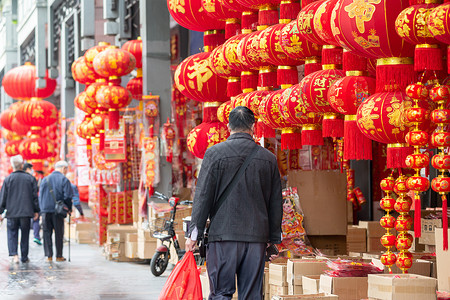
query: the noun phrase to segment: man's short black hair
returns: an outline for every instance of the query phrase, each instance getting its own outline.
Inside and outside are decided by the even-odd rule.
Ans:
[[[33,165],[31,163],[27,162],[25,164],[24,162],[23,169],[25,171],[29,169],[32,169],[33,167]]]
[[[232,132],[233,131],[246,131],[251,130],[252,126],[255,122],[255,117],[253,111],[248,108],[244,106],[237,106],[237,107],[233,109],[230,113],[229,118],[229,126]]]

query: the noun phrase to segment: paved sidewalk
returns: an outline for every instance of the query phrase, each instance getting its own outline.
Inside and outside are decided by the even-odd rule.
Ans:
[[[102,255],[102,248],[95,245],[82,245],[71,242],[71,262],[46,262],[44,256],[43,247],[32,242],[32,230],[30,234],[30,263],[24,264],[13,264],[8,256],[6,226],[6,219],[0,229],[0,300],[10,300],[77,299],[87,300],[94,299],[157,299],[170,271],[166,271],[161,277],[155,277],[151,274],[149,264],[129,263],[122,263],[107,261]],[[68,259],[68,244],[64,243],[64,256]]]

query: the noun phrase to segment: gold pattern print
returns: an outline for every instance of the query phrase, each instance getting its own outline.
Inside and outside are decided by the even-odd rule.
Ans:
[[[181,78],[179,78],[181,74],[181,67],[178,67],[175,72],[174,77],[175,83],[180,92],[186,89],[185,88],[184,86],[180,84],[180,80],[179,79]]]
[[[40,105],[39,106],[38,104],[32,112],[32,118],[44,118],[44,117],[43,113],[44,111]]]
[[[410,23],[409,16],[414,10],[414,8],[410,7],[401,12],[397,19],[396,20],[395,25],[398,33],[400,37],[409,37],[410,33],[410,27],[408,24]]]
[[[406,128],[411,126],[406,116],[406,110],[411,107],[411,101],[406,100],[400,103],[401,102],[394,102],[396,99],[394,96],[392,100],[394,103],[392,105],[392,111],[387,115],[389,119],[389,123],[402,131],[404,131]],[[397,132],[392,132],[395,133]]]
[[[37,142],[32,142],[30,145],[30,153],[35,154],[39,154],[39,151],[41,148]]]
[[[184,9],[185,4],[185,0],[170,0],[169,2],[169,6],[170,10],[184,14],[185,12],[185,7]]]
[[[349,18],[355,18],[357,28],[360,33],[365,33],[365,23],[371,20],[376,9],[375,4],[381,3],[381,0],[352,0],[354,1],[343,9],[348,13]]]
[[[203,87],[203,83],[207,82],[211,77],[212,77],[213,73],[209,67],[209,64],[207,60],[202,60],[199,62],[194,62],[194,66],[188,66],[188,70],[193,71],[186,76],[190,79],[196,79],[197,91],[202,91]],[[189,84],[190,86],[195,82],[191,81],[190,80]]]
[[[367,104],[362,107],[361,112],[361,116],[357,121],[366,131],[370,131],[371,130],[376,129],[374,125],[374,120],[379,119],[379,115],[375,114],[371,114],[375,106],[375,101],[372,99],[370,99]]]

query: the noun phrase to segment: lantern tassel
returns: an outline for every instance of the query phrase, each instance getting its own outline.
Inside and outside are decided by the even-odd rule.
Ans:
[[[279,66],[277,70],[277,83],[279,86],[284,85],[291,84],[293,85],[299,83],[297,67],[293,66]]]
[[[404,91],[409,84],[416,81],[416,74],[414,71],[414,66],[411,62],[411,64],[397,64],[393,65],[391,64],[379,65],[378,63],[376,70],[376,93],[383,92]]]
[[[259,120],[257,123],[257,129],[258,137],[274,138],[276,137],[276,133],[275,129],[271,128],[264,123],[263,121]]]
[[[301,138],[301,133],[293,131],[294,130],[287,130],[283,129],[281,136],[281,146],[282,150],[288,150],[301,149],[302,147]]]
[[[258,87],[273,87],[277,86],[277,73],[274,69],[270,68],[265,68],[259,71]]]
[[[406,144],[389,144],[387,148],[387,168],[407,168],[405,160],[408,155],[413,154],[413,148],[411,147],[406,146]]]
[[[118,110],[116,109],[110,109],[109,112],[108,116],[109,118],[109,128],[110,130],[115,129],[119,129],[119,122],[120,114]]]
[[[241,85],[241,81],[240,78],[229,78],[227,84],[227,97],[234,97],[242,93]]]
[[[104,132],[100,132],[99,137],[99,150],[102,151],[104,150],[105,144],[105,134]]]
[[[343,70],[346,71],[366,71],[367,69],[367,58],[360,56],[349,51],[344,50],[343,55]]]
[[[249,29],[253,31],[254,31],[257,29],[258,21],[258,14],[255,12],[252,11],[242,12],[241,23],[241,28],[244,29]]]
[[[343,156],[345,160],[372,160],[372,141],[363,134],[358,128],[356,120],[345,120],[344,125],[344,151]]]
[[[322,123],[323,125],[323,137],[343,137],[344,135],[344,120],[340,118],[333,118],[327,119],[325,116]]]
[[[307,59],[305,64],[304,71],[304,75],[306,76],[315,72],[322,70],[322,66],[320,60],[315,60],[312,62],[308,62],[308,60]]]
[[[415,198],[414,209],[415,209],[414,216],[414,233],[416,238],[422,237],[421,236],[421,200],[419,194],[415,194]]]
[[[227,40],[232,37],[236,35],[240,34],[241,30],[241,24],[238,19],[231,19],[226,21],[225,30],[225,39]]]
[[[211,51],[225,42],[225,35],[224,31],[219,30],[219,31],[212,33],[208,34],[204,34],[204,38],[203,36],[205,51],[207,52]]]
[[[442,200],[442,212],[443,228],[443,250],[446,251],[448,250],[448,213],[447,198],[445,194],[441,196]]]
[[[417,45],[415,49],[414,67],[415,71],[421,72],[427,70],[443,70],[443,64],[442,60],[443,54],[440,48],[436,45],[426,45],[427,46],[433,46],[431,47],[425,47],[421,45]]]
[[[252,89],[252,90],[256,90],[257,89],[258,81],[258,74],[253,72],[242,72],[241,75],[241,90]]]
[[[322,49],[322,65],[338,65],[337,69],[338,67],[339,69],[342,64],[343,48],[331,45],[325,45]]]
[[[279,8],[280,12],[280,20],[292,20],[296,19],[298,14],[300,10],[300,3],[297,1],[282,1]]]
[[[264,9],[260,9],[258,15],[258,22],[260,26],[263,25],[268,25],[268,26],[277,24],[279,19],[278,12],[278,10],[276,6],[272,6],[274,7],[268,7]]]
[[[308,128],[304,126],[303,126],[301,135],[302,139],[302,145],[309,145],[313,146],[320,145],[324,145],[324,142],[321,129],[315,128]]]

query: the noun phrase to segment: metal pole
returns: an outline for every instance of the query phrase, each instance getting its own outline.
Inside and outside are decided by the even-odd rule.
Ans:
[[[171,85],[170,62],[170,34],[169,13],[165,1],[157,0],[149,0],[145,1],[140,1],[140,10],[141,34],[143,42],[143,92],[145,96],[151,94],[160,96],[160,119],[163,124],[171,115]],[[162,157],[160,161],[160,182],[155,190],[167,195],[172,195],[172,166]]]

